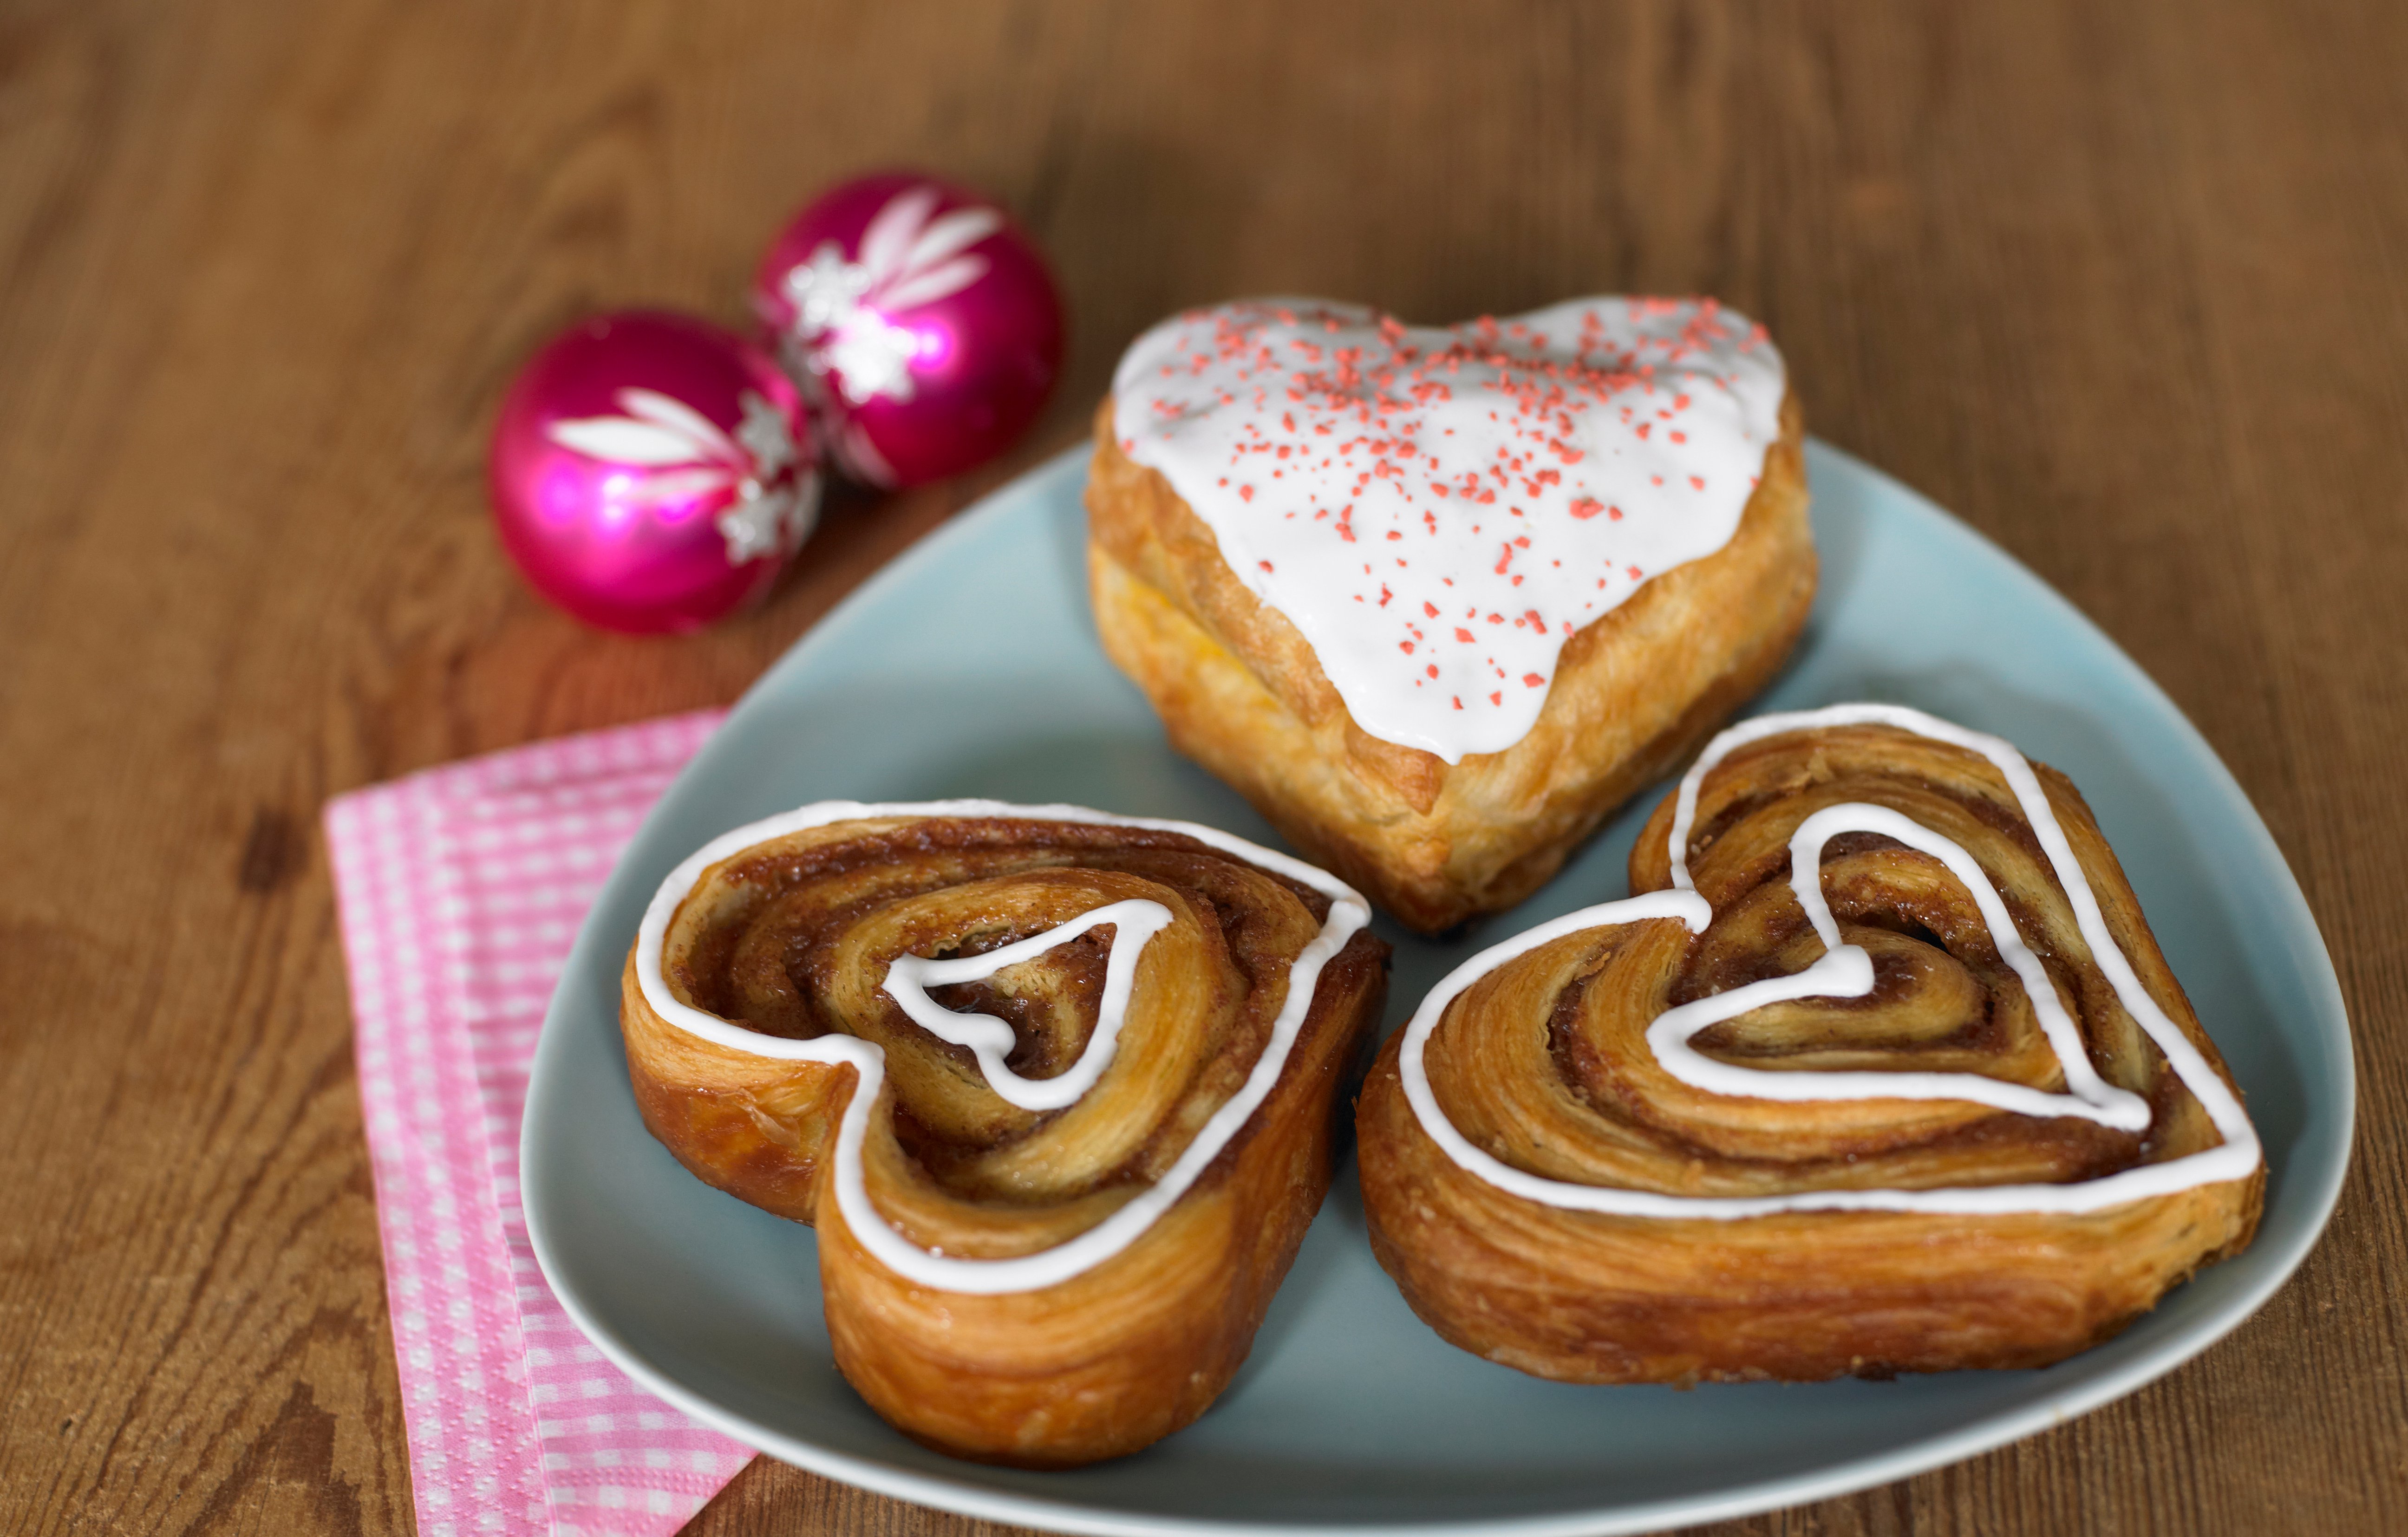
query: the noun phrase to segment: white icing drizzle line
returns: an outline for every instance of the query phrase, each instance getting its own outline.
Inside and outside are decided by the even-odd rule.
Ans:
[[[766,1058],[852,1066],[858,1077],[838,1126],[831,1184],[839,1210],[857,1240],[880,1261],[914,1283],[960,1294],[996,1295],[1035,1290],[1070,1280],[1126,1249],[1181,1199],[1273,1091],[1312,1004],[1322,969],[1369,920],[1364,897],[1317,868],[1213,828],[1178,821],[1118,816],[1069,805],[1021,806],[986,799],[909,803],[821,802],[739,827],[710,841],[674,869],[656,891],[639,927],[636,955],[638,986],[648,1005],[668,1023],[715,1045]],[[969,1259],[935,1253],[912,1243],[879,1214],[866,1191],[862,1157],[871,1110],[884,1080],[884,1052],[876,1043],[838,1033],[800,1041],[762,1034],[683,1003],[671,994],[661,972],[666,934],[678,907],[711,866],[760,842],[831,823],[893,817],[1002,818],[1088,824],[1178,833],[1319,891],[1332,901],[1328,917],[1291,965],[1283,1005],[1266,1046],[1243,1085],[1206,1123],[1166,1175],[1096,1226],[1054,1248],[1007,1259]],[[1129,956],[1125,980],[1133,980],[1136,956],[1156,927],[1125,947],[1119,941],[1145,917],[1106,918],[1107,907],[1013,946],[966,961],[1001,966],[1028,957],[1104,921],[1120,923],[1107,971],[1107,998],[1124,953]],[[1116,1042],[1117,1022],[1099,1021],[1075,1072],[1100,1050],[1099,1077]],[[921,962],[918,978],[938,984],[968,978],[930,973],[939,963]],[[948,1015],[976,1036],[982,1016]]]
[[[1014,1106],[1038,1112],[1067,1107],[1084,1096],[1113,1060],[1133,987],[1137,960],[1145,941],[1174,920],[1169,909],[1148,899],[1131,899],[1107,904],[1045,932],[982,955],[936,961],[907,953],[891,961],[883,988],[913,1021],[941,1040],[971,1049],[993,1091]],[[1008,966],[1035,958],[1096,927],[1115,925],[1096,1021],[1086,1046],[1069,1070],[1051,1079],[1026,1079],[1010,1069],[1005,1059],[1017,1043],[1011,1025],[995,1015],[952,1012],[929,998],[924,987],[984,980]]]
[[[2033,768],[2011,743],[1901,706],[1848,704],[1757,717],[1718,734],[1682,781],[1670,838],[1672,888],[1577,911],[1483,952],[1448,974],[1424,1000],[1405,1030],[1398,1064],[1404,1090],[1421,1126],[1461,1169],[1510,1193],[1555,1207],[1646,1217],[1730,1219],[1807,1211],[1873,1210],[1966,1214],[2089,1212],[2250,1174],[2261,1162],[2260,1143],[2242,1105],[2200,1051],[2146,992],[2108,927]],[[1566,934],[1651,918],[1675,918],[1702,933],[1713,912],[1693,883],[1684,856],[1703,777],[1735,749],[1769,737],[1818,726],[1885,724],[1981,754],[2004,774],[2067,897],[2081,933],[2121,1003],[2155,1043],[2224,1139],[2217,1147],[2084,1182],[1922,1189],[1822,1190],[1763,1198],[1684,1197],[1552,1180],[1510,1166],[1469,1142],[1447,1118],[1427,1081],[1426,1047],[1447,1006],[1470,984],[1510,960]],[[2100,1080],[2047,973],[2019,935],[1985,872],[1961,847],[1887,808],[1854,803],[1828,807],[1807,818],[1791,840],[1793,888],[1828,953],[1800,973],[1759,982],[1665,1012],[1647,1031],[1658,1063],[1676,1079],[1716,1094],[1799,1101],[1869,1099],[1961,1099],[2035,1116],[2075,1115],[2132,1131],[2149,1125],[2145,1102]],[[1880,832],[1942,859],[1974,897],[2002,956],[2018,974],[2065,1072],[2070,1093],[2052,1094],[1972,1074],[1927,1072],[1785,1073],[1737,1067],[1704,1056],[1687,1044],[1700,1029],[1767,1003],[1806,997],[1863,997],[1874,984],[1870,958],[1860,947],[1843,944],[1821,889],[1820,851],[1829,837],[1848,829]]]

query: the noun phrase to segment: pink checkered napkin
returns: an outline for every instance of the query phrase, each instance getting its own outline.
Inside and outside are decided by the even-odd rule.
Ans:
[[[592,1348],[566,1317],[534,1261],[519,1201],[519,1139],[531,1059],[546,1005],[580,920],[642,817],[722,717],[712,711],[495,754],[336,798],[324,813],[351,984],[359,1081],[377,1191],[420,1530],[424,1537],[598,1533],[650,1537],[677,1530],[750,1459],[751,1452],[649,1396]]]

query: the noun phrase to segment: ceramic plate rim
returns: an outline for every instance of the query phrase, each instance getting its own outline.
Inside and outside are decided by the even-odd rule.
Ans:
[[[2113,1368],[1909,1444],[1742,1484],[1727,1490],[1567,1511],[1483,1518],[1285,1522],[1167,1516],[1102,1504],[1039,1498],[851,1455],[754,1421],[692,1388],[635,1348],[589,1306],[557,1261],[538,1192],[550,1113],[546,1065],[569,1033],[554,1027],[562,991],[548,1007],[530,1079],[521,1150],[523,1206],[532,1249],[565,1311],[594,1345],[638,1384],[702,1423],[777,1458],[867,1490],[977,1518],[1109,1537],[1326,1537],[1338,1532],[1420,1537],[1544,1537],[1637,1532],[1741,1516],[1854,1492],[1956,1462],[2088,1413],[2174,1371],[2245,1322],[2286,1283],[2320,1239],[2339,1198],[2354,1142],[2357,1082],[2345,1002],[2319,927],[2279,846],[2218,754],[2171,698],[2100,627],[2002,547],[1894,478],[1818,438],[1813,451],[1877,483],[1935,537],[1971,542],[1996,562],[2000,575],[2090,642],[2207,768],[2206,782],[2233,828],[2283,880],[2270,898],[2293,919],[2283,938],[2313,946],[2300,960],[2313,995],[2295,1001],[2318,1026],[2314,1036],[2338,1091],[2339,1113],[2325,1134],[2302,1142],[2303,1207],[2314,1219],[2257,1242],[2279,1249],[2252,1284],[2225,1297],[2180,1332]],[[1083,443],[1044,461],[992,492],[885,565],[810,628],[749,688],[721,728],[769,702],[776,679],[808,665],[815,647],[858,608],[873,607],[991,521],[1069,474],[1089,453]],[[627,876],[615,868],[578,935],[563,977],[571,976],[594,943],[610,889]],[[674,783],[657,805],[675,800]]]

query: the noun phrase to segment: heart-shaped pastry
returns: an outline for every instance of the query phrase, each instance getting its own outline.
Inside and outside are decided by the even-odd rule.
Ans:
[[[1160,473],[1213,534],[1237,578],[1299,629],[1358,725],[1375,738],[1429,752],[1448,763],[1512,747],[1537,722],[1565,641],[1654,578],[1722,549],[1732,538],[1779,431],[1785,371],[1762,327],[1713,300],[1612,297],[1573,301],[1505,321],[1489,318],[1446,329],[1412,327],[1362,307],[1303,299],[1252,301],[1182,314],[1147,332],[1127,352],[1114,378],[1114,433],[1125,456]]]
[[[1599,298],[1445,329],[1415,328],[1364,308],[1309,300],[1252,300],[1177,316],[1141,336],[1120,365],[1089,481],[1091,591],[1103,646],[1160,711],[1174,744],[1240,789],[1274,825],[1412,927],[1432,932],[1525,897],[1628,794],[1670,769],[1779,668],[1803,625],[1816,583],[1798,415],[1779,354],[1758,325],[1711,300]]]
[[[667,876],[647,912],[624,971],[621,1019],[631,1083],[647,1127],[690,1171],[722,1190],[818,1228],[819,1281],[837,1366],[878,1412],[917,1440],[960,1457],[1027,1466],[1067,1467],[1137,1451],[1202,1414],[1238,1369],[1331,1180],[1333,1108],[1382,1012],[1387,956],[1361,897],[1314,868],[1207,827],[1049,806],[955,802],[813,805],[723,835]]]
[[[2047,1364],[2110,1336],[2200,1266],[2248,1243],[2263,1203],[2264,1156],[2238,1094],[2160,952],[2112,853],[2071,783],[1998,740],[1896,705],[1860,704],[1753,718],[1718,736],[1642,830],[1629,864],[1632,898],[1576,911],[1488,949],[1440,982],[1384,1049],[1358,1103],[1358,1149],[1373,1247],[1420,1315],[1464,1348],[1545,1377],[1595,1382],[1786,1379]]]

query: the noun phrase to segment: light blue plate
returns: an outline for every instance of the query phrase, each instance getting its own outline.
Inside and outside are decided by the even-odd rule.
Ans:
[[[1823,593],[1795,662],[1758,708],[1793,709],[1862,698],[1904,702],[2005,737],[2071,774],[2098,813],[2176,971],[2245,1091],[2272,1164],[2263,1227],[2252,1249],[2193,1280],[2119,1339],[2044,1372],[1955,1373],[1879,1383],[1602,1388],[1547,1384],[1451,1348],[1415,1318],[1369,1255],[1354,1174],[1344,1169],[1236,1383],[1198,1423],[1136,1457],[1073,1472],[1031,1472],[959,1463],[908,1442],[868,1411],[831,1365],[812,1233],[705,1187],[643,1130],[626,1081],[616,1016],[619,970],[643,906],[667,869],[716,833],[806,801],[985,797],[1199,820],[1276,846],[1278,839],[1235,793],[1169,752],[1153,711],[1098,651],[1083,590],[1082,449],[1046,464],[910,551],[824,621],[758,682],[652,813],[584,925],[542,1031],[524,1124],[523,1197],[536,1253],[568,1312],[607,1356],[669,1402],[776,1458],[899,1498],[999,1520],[1102,1534],[1355,1530],[1619,1533],[1731,1516],[1890,1481],[2027,1435],[2128,1393],[2192,1357],[2251,1314],[2299,1264],[2327,1220],[2344,1175],[2354,1113],[2353,1069],[2344,1007],[2319,934],[2280,853],[2230,775],[2166,697],[2089,622],[2013,559],[1920,497],[1819,443],[1808,454]],[[1523,907],[1445,946],[1379,926],[1398,948],[1389,1024],[1400,1023],[1430,983],[1473,950],[1575,907],[1625,894],[1625,860],[1651,792]]]

